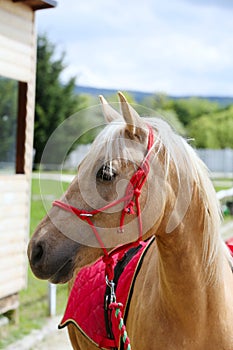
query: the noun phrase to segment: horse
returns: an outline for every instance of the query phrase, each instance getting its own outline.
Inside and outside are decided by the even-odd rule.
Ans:
[[[151,237],[156,236],[144,258],[133,288],[126,322],[126,326],[132,349],[175,350],[233,350],[233,287],[232,258],[219,233],[221,215],[218,201],[206,167],[186,140],[177,134],[169,124],[161,118],[150,117],[141,117],[127,101],[122,93],[118,93],[121,108],[121,112],[116,111],[101,95],[101,105],[107,124],[94,141],[89,152],[79,166],[77,174],[58,204],[54,205],[35,230],[28,247],[28,257],[33,272],[39,279],[46,279],[54,283],[68,283],[71,288],[78,273],[82,268],[91,264],[103,255],[103,247],[107,255],[111,248],[121,243],[137,242],[139,234],[144,242]],[[70,338],[73,348],[77,350],[93,350],[98,348],[71,323],[68,328]],[[136,192],[126,190],[133,184],[131,180],[139,168],[144,178],[137,200],[133,200],[134,210],[123,215],[123,211]],[[68,203],[63,209],[60,203]]]

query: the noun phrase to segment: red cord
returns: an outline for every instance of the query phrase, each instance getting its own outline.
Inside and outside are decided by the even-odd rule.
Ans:
[[[113,260],[107,250],[94,224],[90,218],[96,214],[104,211],[120,203],[124,202],[124,208],[123,208],[120,220],[120,229],[123,233],[124,220],[126,214],[135,214],[133,207],[136,206],[136,212],[138,219],[139,235],[137,241],[126,244],[125,247],[131,247],[136,245],[142,240],[143,232],[142,228],[141,209],[139,199],[141,192],[141,190],[146,180],[149,173],[150,167],[149,160],[151,153],[150,151],[154,143],[154,138],[152,126],[148,125],[149,130],[147,150],[147,153],[141,165],[131,178],[128,185],[126,189],[125,196],[101,208],[93,210],[82,210],[58,200],[53,201],[53,205],[72,213],[88,223],[92,230],[102,250],[104,255],[103,260],[106,265],[106,275],[109,281],[112,281],[114,276],[113,267]]]

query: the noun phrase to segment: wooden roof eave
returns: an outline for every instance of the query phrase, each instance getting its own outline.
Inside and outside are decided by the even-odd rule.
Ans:
[[[14,3],[23,3],[28,6],[32,8],[33,11],[44,9],[53,8],[57,6],[57,1],[53,0],[13,0]]]

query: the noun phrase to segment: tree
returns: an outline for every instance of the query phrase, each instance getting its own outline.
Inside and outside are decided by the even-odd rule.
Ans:
[[[199,148],[209,148],[214,149],[229,148],[233,148],[233,105],[224,110],[214,113],[210,115],[204,115],[193,121],[190,125],[189,130],[189,134],[194,140],[195,146]]]
[[[185,98],[178,99],[174,99],[167,102],[166,107],[167,108],[175,111],[179,119],[185,127],[189,125],[192,121],[201,116],[201,115],[208,114],[215,112],[219,109],[219,105],[217,103],[209,101],[210,100],[193,97],[189,97],[191,98],[183,99]]]
[[[64,53],[57,58],[55,58],[55,47],[44,34],[38,37],[37,52],[37,69],[36,92],[35,123],[34,137],[35,159],[35,163],[39,165],[42,154],[47,141],[54,130],[68,117],[82,108],[86,106],[84,98],[76,95],[74,91],[75,85],[75,77],[71,78],[67,83],[62,83],[61,78],[61,74],[65,68],[64,59]],[[59,149],[62,148],[62,141],[61,139],[59,145],[57,145],[56,152],[59,153]],[[51,155],[51,161],[54,161],[53,153]]]
[[[0,77],[0,96],[1,100],[0,107],[0,137],[1,141],[0,154],[0,162],[11,163],[15,163],[15,151],[16,139],[17,117],[17,107],[18,89],[18,85],[16,81],[11,79]]]
[[[145,98],[143,101],[144,104],[153,109],[157,111],[165,111],[173,114],[173,118],[175,116],[185,128],[195,119],[199,117],[204,114],[207,114],[215,112],[220,109],[218,103],[212,102],[207,99],[197,98],[198,97],[182,98],[172,98],[164,93],[158,93],[153,96]]]
[[[175,131],[181,135],[185,136],[186,135],[186,131],[184,126],[180,120],[179,119],[176,112],[172,107],[173,100],[170,100],[168,96],[164,93],[158,93],[154,95],[143,99],[142,104],[146,105],[151,110],[149,114],[150,116],[159,117],[165,120],[172,126]]]

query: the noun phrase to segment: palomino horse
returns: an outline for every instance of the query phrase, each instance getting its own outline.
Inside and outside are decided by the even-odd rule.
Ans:
[[[156,238],[145,256],[140,270],[137,276],[131,298],[126,325],[132,348],[136,350],[150,349],[155,350],[233,350],[233,289],[232,260],[219,234],[220,218],[218,203],[206,169],[191,147],[162,120],[157,118],[141,118],[127,102],[124,96],[119,93],[122,114],[118,113],[101,97],[103,112],[108,124],[94,142],[90,151],[79,167],[78,174],[62,198],[60,204],[54,206],[38,226],[29,244],[28,254],[32,270],[38,278],[47,279],[54,283],[72,282],[80,268],[92,263],[102,255],[102,249],[96,247],[96,238],[93,232],[99,235],[99,242],[108,248],[122,242],[136,241],[138,233],[145,240],[154,234]],[[140,188],[142,194],[138,197],[137,211],[125,216],[122,223],[122,212],[129,183],[137,169],[147,163],[146,180]],[[77,350],[98,349],[87,339],[72,325],[68,325],[72,346]],[[77,215],[60,207],[65,202],[77,209]],[[125,232],[119,234],[120,220]]]

